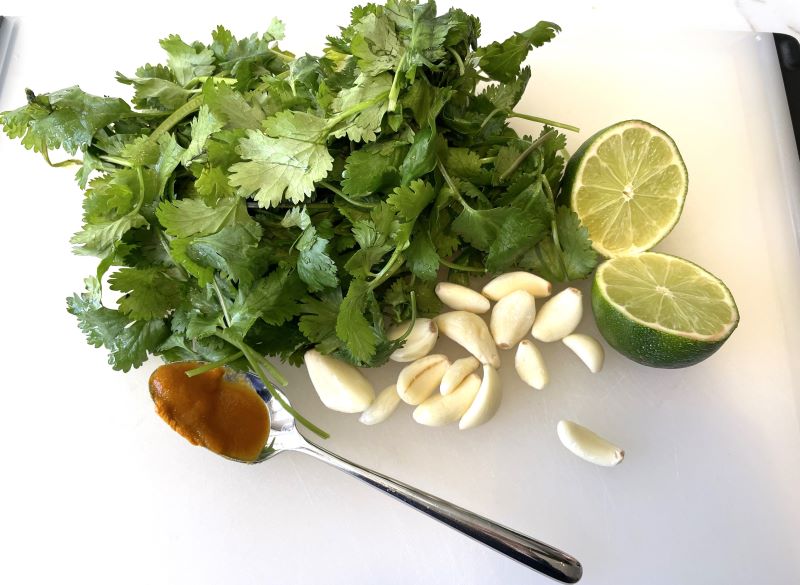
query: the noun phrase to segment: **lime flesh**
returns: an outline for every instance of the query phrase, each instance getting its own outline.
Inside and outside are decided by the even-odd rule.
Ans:
[[[635,254],[650,249],[670,232],[680,217],[688,187],[688,177],[685,165],[674,141],[663,131],[649,123],[639,120],[629,120],[612,125],[589,138],[570,159],[565,172],[564,191],[569,198],[570,205],[587,229],[594,248],[603,256],[612,257]]]
[[[632,360],[654,367],[675,368],[696,364],[714,353],[728,338],[738,324],[739,316],[735,302],[729,290],[720,280],[697,265],[673,256],[657,253],[643,253],[636,255],[611,259],[603,263],[596,272],[592,293],[592,306],[598,328],[610,345]]]

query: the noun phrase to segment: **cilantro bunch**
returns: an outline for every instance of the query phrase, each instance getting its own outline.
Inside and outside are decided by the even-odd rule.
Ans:
[[[48,94],[28,93],[26,106],[0,114],[3,130],[54,166],[79,165],[76,180],[85,191],[83,228],[72,238],[76,253],[99,257],[97,273],[86,279],[86,290],[67,300],[90,344],[107,349],[112,367],[125,371],[142,364],[151,353],[168,361],[195,360],[249,369],[280,382],[284,378],[263,355],[296,365],[311,346],[360,366],[380,366],[403,341],[387,339],[387,325],[441,309],[432,289],[441,277],[465,284],[471,276],[526,268],[554,281],[585,278],[597,263],[585,231],[568,207],[557,204],[566,138],[556,128],[576,129],[514,111],[532,75],[522,64],[529,51],[553,39],[560,27],[544,21],[501,42],[479,47],[480,21],[456,8],[438,16],[435,3],[389,0],[384,7],[372,4],[353,9],[350,24],[328,38],[324,56],[294,56],[278,48],[284,25],[274,20],[265,33],[238,40],[222,26],[213,31],[211,44],[189,43],[174,35],[160,41],[167,55],[166,65],[144,65],[131,76],[118,74],[116,79],[133,88],[131,105],[120,99],[88,95],[76,86]],[[519,136],[507,123],[515,116],[544,123],[539,137]],[[106,274],[111,288],[121,294],[115,309],[103,303],[100,282]],[[52,163],[49,154],[59,149],[79,158]]]

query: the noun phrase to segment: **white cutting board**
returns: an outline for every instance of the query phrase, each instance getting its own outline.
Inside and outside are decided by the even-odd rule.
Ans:
[[[584,132],[570,136],[570,150],[596,130],[624,118],[643,118],[667,130],[677,141],[689,169],[690,191],[680,224],[658,249],[691,258],[722,278],[734,293],[742,316],[740,327],[721,351],[699,366],[675,372],[636,366],[609,349],[604,372],[591,376],[562,345],[544,347],[553,383],[538,393],[516,381],[510,354],[503,355],[504,402],[494,421],[472,432],[419,427],[405,407],[384,425],[366,429],[351,416],[325,411],[310,390],[304,371],[293,371],[288,392],[297,408],[333,434],[326,447],[564,549],[583,561],[586,585],[787,584],[800,575],[800,441],[797,362],[800,276],[796,229],[800,171],[771,38],[750,34],[632,36],[621,31],[567,32],[535,54],[532,86],[519,110],[579,125]],[[80,194],[68,170],[47,170],[40,158],[0,138],[0,190],[3,194],[3,294],[6,368],[16,364],[4,386],[0,420],[0,551],[0,583],[272,584],[545,583],[550,581],[318,462],[292,453],[256,467],[234,464],[188,444],[154,415],[145,384],[154,362],[127,376],[108,369],[103,352],[87,346],[62,302],[94,268],[92,261],[70,255],[67,240],[80,224]],[[241,13],[156,21],[134,16],[126,29],[102,28],[102,15],[87,24],[88,34],[76,35],[54,19],[22,19],[0,102],[0,110],[20,105],[24,86],[43,92],[78,82],[89,92],[117,94],[126,90],[112,82],[114,69],[129,73],[140,63],[162,59],[155,40],[172,32],[203,39],[217,22],[226,22],[238,35],[265,28],[268,19]],[[628,457],[618,468],[600,469],[575,458],[559,444],[554,427],[561,417],[579,421],[625,447]],[[289,24],[289,49],[316,51],[345,11],[341,5],[314,8],[317,18],[310,23],[306,4],[275,9]],[[486,39],[498,39],[548,14],[503,16],[473,2],[465,7],[483,17]],[[396,374],[397,367],[369,374],[380,387]],[[597,334],[588,315],[579,330]],[[517,128],[538,132],[537,125],[522,123]]]

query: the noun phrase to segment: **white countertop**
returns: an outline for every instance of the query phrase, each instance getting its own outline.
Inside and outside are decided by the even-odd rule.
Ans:
[[[568,371],[545,393],[508,392],[499,418],[473,433],[415,428],[406,415],[369,430],[347,416],[326,412],[311,392],[297,395],[296,404],[334,433],[328,447],[566,550],[584,562],[586,585],[784,584],[800,573],[800,432],[795,351],[800,310],[795,301],[800,269],[790,214],[774,205],[797,180],[797,163],[775,144],[787,144],[784,111],[769,119],[770,97],[737,76],[758,71],[761,40],[753,35],[669,37],[670,30],[767,30],[797,34],[800,18],[794,1],[700,3],[560,2],[520,10],[517,2],[459,2],[459,6],[481,17],[487,41],[543,18],[560,23],[566,32],[541,52],[528,101],[589,129],[623,117],[659,117],[681,146],[693,181],[683,219],[663,249],[710,263],[736,294],[744,320],[728,344],[703,366],[673,373],[637,367],[610,352],[604,378]],[[52,169],[4,136],[0,137],[0,189],[4,202],[2,241],[6,374],[0,411],[0,583],[238,584],[549,583],[544,579],[313,460],[290,454],[257,468],[233,464],[187,444],[156,417],[144,386],[153,361],[131,375],[111,371],[103,351],[88,347],[63,302],[94,269],[94,260],[71,255],[68,240],[80,225],[80,193],[69,170]],[[287,21],[287,49],[314,52],[351,4],[344,2],[286,4],[259,10],[229,1],[222,12],[159,11],[157,3],[136,4],[138,10],[121,17],[84,7],[63,15],[49,13],[18,19],[15,46],[0,93],[0,111],[22,104],[24,87],[46,92],[77,83],[94,94],[128,95],[112,76],[162,59],[156,40],[176,31],[186,39],[205,38],[216,23],[224,23],[239,35],[262,29],[274,14]],[[614,470],[596,469],[566,453],[555,438],[554,421],[570,415],[599,426],[629,450],[629,459]],[[600,93],[606,79],[623,80],[626,65],[648,82],[625,104],[615,92]],[[707,222],[730,198],[744,193],[761,195],[726,209],[717,221],[729,228],[706,232]],[[639,30],[643,52],[624,64],[623,35]],[[738,99],[723,103],[702,92],[706,80],[715,91],[732,90]],[[589,60],[584,34],[600,40],[604,28],[611,32]],[[758,164],[748,159],[747,141],[763,146]],[[675,41],[682,68],[670,66],[670,47]],[[305,374],[295,370],[290,388],[303,388]],[[564,78],[561,63],[581,74]],[[661,82],[648,65],[665,73]],[[745,260],[753,272],[739,270]]]

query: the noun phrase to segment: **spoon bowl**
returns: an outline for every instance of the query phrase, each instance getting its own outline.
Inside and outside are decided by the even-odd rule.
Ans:
[[[273,392],[280,392],[281,399],[288,405],[288,401],[280,389],[270,390],[258,376],[248,372],[244,377],[264,401],[270,416],[270,434],[266,444],[256,459],[250,462],[226,457],[247,464],[261,463],[285,451],[294,451],[304,453],[327,463],[365,482],[387,494],[538,572],[564,583],[575,583],[582,577],[582,567],[578,560],[560,550],[423,491],[347,460],[309,441],[299,432],[295,419],[274,396]],[[230,370],[227,375],[242,376]]]

